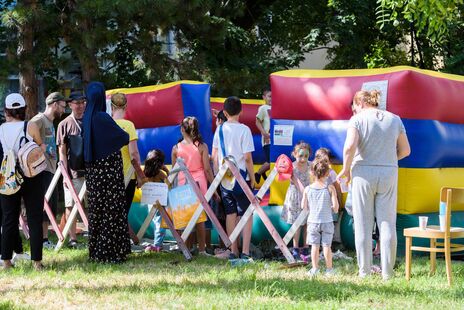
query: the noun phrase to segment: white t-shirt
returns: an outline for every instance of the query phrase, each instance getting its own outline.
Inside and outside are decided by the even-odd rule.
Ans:
[[[256,117],[259,121],[261,121],[263,128],[268,134],[270,130],[270,116],[271,106],[266,104],[259,106],[259,108]],[[264,139],[262,136],[262,144],[263,146],[267,144],[264,143]]]
[[[253,152],[255,150],[252,136],[251,131],[246,125],[239,123],[234,123],[226,122],[222,125],[223,129],[224,143],[226,154],[228,157],[230,155],[234,157],[238,167],[242,170],[246,170],[246,164],[244,154]],[[214,134],[213,143],[213,148],[218,148],[218,159],[220,165],[223,159],[223,154],[219,137],[219,126]]]
[[[0,126],[0,139],[3,151],[5,155],[9,150],[13,148],[15,155],[17,155],[19,149],[19,145],[21,138],[24,134],[24,122],[6,122]],[[27,138],[32,142],[32,137],[27,133]]]

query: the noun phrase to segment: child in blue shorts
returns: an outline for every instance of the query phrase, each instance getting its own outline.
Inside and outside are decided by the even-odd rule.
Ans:
[[[312,267],[308,274],[312,277],[316,276],[319,272],[319,248],[322,243],[324,256],[326,264],[326,275],[334,275],[334,270],[332,264],[332,255],[331,246],[334,233],[334,228],[332,212],[338,212],[339,207],[336,190],[333,185],[327,185],[326,181],[329,175],[330,169],[329,162],[325,159],[316,159],[312,162],[311,171],[315,179],[313,183],[305,188],[302,200],[302,208],[308,207],[310,211],[307,222],[307,243],[311,245],[311,251]]]
[[[238,169],[247,174],[246,180],[249,186],[253,188],[255,183],[255,179],[253,167],[253,162],[251,154],[254,150],[254,146],[251,131],[246,125],[240,123],[239,119],[242,109],[241,100],[237,97],[233,96],[227,98],[224,103],[224,113],[227,119],[224,123],[217,128],[213,140],[212,155],[214,170],[217,173],[219,167],[225,157],[233,158]],[[250,202],[243,190],[233,191],[227,189],[221,185],[221,193],[226,215],[226,226],[227,234],[230,235],[249,206]],[[230,256],[231,260],[237,258],[240,254],[240,258],[250,258],[250,248],[253,218],[250,218],[243,229],[242,236],[242,248],[241,255],[239,252],[237,241],[233,242],[231,248],[232,252]]]

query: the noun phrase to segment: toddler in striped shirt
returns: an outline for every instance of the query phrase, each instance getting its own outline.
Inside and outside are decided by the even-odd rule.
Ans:
[[[330,170],[329,163],[326,159],[317,159],[312,162],[311,171],[315,179],[313,183],[305,188],[302,200],[302,208],[309,207],[309,214],[307,222],[307,243],[311,245],[311,251],[312,267],[308,274],[312,277],[316,276],[319,272],[319,249],[322,244],[326,267],[326,275],[330,276],[334,274],[334,270],[332,264],[332,257],[331,246],[334,233],[334,228],[332,212],[338,212],[339,205],[336,191],[333,185],[327,185],[326,180],[328,178]]]

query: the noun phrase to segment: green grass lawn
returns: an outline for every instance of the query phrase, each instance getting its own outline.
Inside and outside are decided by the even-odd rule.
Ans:
[[[105,265],[87,262],[87,249],[77,250],[64,249],[60,252],[45,251],[46,271],[34,272],[28,262],[19,263],[13,271],[0,271],[0,309],[18,308],[51,309],[75,308],[98,309],[110,308],[129,309],[162,308],[172,309],[195,308],[244,308],[297,308],[302,309],[315,308],[346,309],[361,308],[459,309],[464,308],[464,263],[453,262],[454,285],[448,289],[442,258],[438,260],[436,275],[429,277],[428,272],[428,259],[415,257],[413,261],[412,280],[408,283],[404,278],[404,259],[399,259],[395,278],[387,282],[382,281],[381,276],[372,276],[367,279],[359,279],[356,275],[356,262],[338,261],[333,262],[338,274],[332,278],[319,277],[312,280],[306,276],[307,268],[279,269],[282,263],[261,261],[243,267],[231,268],[228,262],[212,258],[199,257],[187,263],[180,254],[168,253],[133,254],[124,265]]]

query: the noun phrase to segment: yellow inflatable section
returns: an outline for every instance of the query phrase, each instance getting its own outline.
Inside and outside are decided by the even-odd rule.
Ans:
[[[445,168],[427,169],[405,168],[400,168],[399,170],[397,214],[408,214],[429,213],[438,212],[439,206],[439,200],[440,190],[442,186],[460,187],[464,187],[464,168]],[[282,205],[285,198],[286,191],[289,185],[289,181],[281,182],[274,181],[271,187],[270,204]],[[334,166],[333,169],[339,172],[340,166]],[[453,211],[464,211],[462,206]]]
[[[398,206],[397,213],[404,214],[430,213],[439,211],[439,202],[440,190],[442,186],[460,187],[464,187],[464,168],[447,168],[425,169],[401,168],[399,171],[398,196]],[[464,211],[463,207],[454,210]]]

